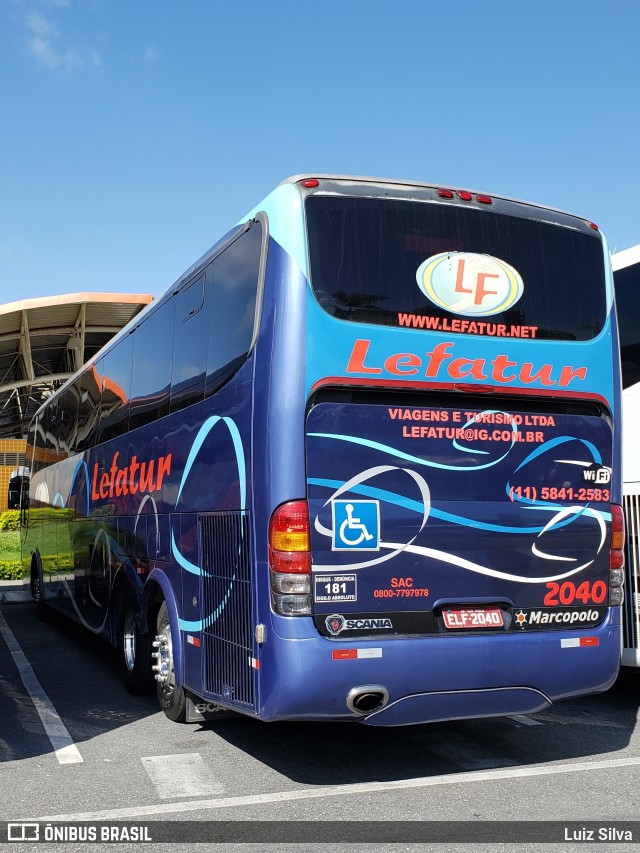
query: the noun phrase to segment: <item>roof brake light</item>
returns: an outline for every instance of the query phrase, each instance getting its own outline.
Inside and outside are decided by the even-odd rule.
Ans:
[[[479,393],[488,394],[496,392],[496,386],[485,384],[472,384],[458,383],[453,386],[457,391],[473,393]]]
[[[441,188],[437,190],[437,195],[442,198],[454,199],[454,192],[448,189]]]
[[[589,227],[596,231],[599,231],[599,227],[596,223],[590,222],[588,222]]]
[[[477,202],[484,204],[492,204],[492,199],[490,196],[482,194],[478,194],[476,197]]]
[[[319,186],[319,179],[303,179],[300,183],[306,188],[315,188]]]
[[[471,201],[473,198],[472,194],[468,191],[464,190],[461,190],[457,192],[458,198],[464,201]]]

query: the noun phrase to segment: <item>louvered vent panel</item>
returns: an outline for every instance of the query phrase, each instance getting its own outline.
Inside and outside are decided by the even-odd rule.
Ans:
[[[252,665],[253,651],[253,634],[250,539],[249,513],[244,512],[203,514],[199,516],[199,530],[202,574],[201,579],[201,596],[204,624],[203,637],[204,653],[203,657],[204,673],[203,684],[206,694],[246,709],[255,709],[255,683],[256,671]]]

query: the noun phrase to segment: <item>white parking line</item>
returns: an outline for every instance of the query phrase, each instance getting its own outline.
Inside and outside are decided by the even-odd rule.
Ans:
[[[157,796],[162,799],[181,797],[193,797],[221,793],[225,790],[224,786],[213,779],[209,768],[199,753],[189,753],[160,756],[142,757],[141,760],[150,779],[156,788]]]
[[[24,685],[37,711],[47,735],[50,741],[59,764],[83,763],[83,759],[74,742],[52,703],[41,686],[32,668],[5,620],[0,612],[0,631],[8,647]]]
[[[48,815],[36,818],[29,816],[30,821],[72,822],[79,821],[114,821],[140,817],[163,816],[199,811],[269,804],[281,804],[289,802],[338,796],[377,793],[450,785],[502,781],[524,778],[551,776],[561,774],[633,768],[640,766],[640,757],[607,759],[576,763],[512,768],[489,771],[478,771],[396,781],[348,784],[325,788],[313,788],[244,796],[180,802],[166,802],[159,805],[142,805],[134,807],[67,814]]]

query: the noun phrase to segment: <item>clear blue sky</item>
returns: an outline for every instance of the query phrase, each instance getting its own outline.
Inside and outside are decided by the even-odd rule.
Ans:
[[[217,0],[0,0],[0,301],[87,290],[160,293],[280,180],[300,172],[327,172],[403,178],[471,188],[549,204],[595,220],[618,251],[640,242],[640,0],[347,0],[244,2]]]

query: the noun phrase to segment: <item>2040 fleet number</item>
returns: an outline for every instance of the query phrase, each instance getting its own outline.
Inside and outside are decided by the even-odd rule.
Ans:
[[[601,604],[606,600],[608,593],[608,586],[604,581],[600,580],[594,582],[584,581],[577,585],[573,582],[567,581],[561,584],[554,582],[550,582],[546,584],[548,591],[544,599],[544,606],[572,605],[576,602],[584,604]]]

